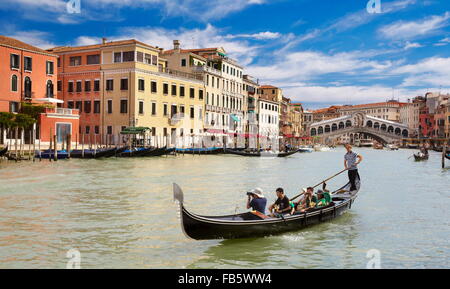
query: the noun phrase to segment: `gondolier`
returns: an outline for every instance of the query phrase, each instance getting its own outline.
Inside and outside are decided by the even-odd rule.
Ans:
[[[363,160],[362,156],[352,151],[352,147],[350,144],[346,144],[345,147],[347,151],[347,152],[344,157],[344,166],[348,171],[348,175],[350,183],[351,184],[350,191],[353,191],[357,189],[356,186],[356,177],[360,178],[359,177],[357,166]]]

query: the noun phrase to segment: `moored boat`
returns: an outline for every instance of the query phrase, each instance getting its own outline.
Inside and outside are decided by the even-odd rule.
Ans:
[[[213,147],[211,148],[177,148],[175,149],[176,153],[181,154],[192,154],[194,155],[199,154],[197,155],[204,154],[212,155],[215,154],[220,154],[224,152],[224,150],[223,148]]]
[[[360,188],[360,181],[358,177],[356,184],[358,189],[349,193],[350,183],[335,191],[331,203],[327,206],[310,210],[304,213],[297,213],[293,215],[286,215],[281,218],[269,217],[263,219],[260,217],[250,212],[238,214],[221,216],[203,216],[192,213],[187,210],[184,205],[184,195],[181,189],[177,184],[173,184],[174,200],[178,201],[180,210],[181,223],[182,229],[186,236],[195,240],[222,239],[253,238],[274,235],[287,232],[300,230],[306,227],[327,221],[335,218],[341,215],[346,211],[350,209],[355,199]],[[343,194],[337,194],[343,191],[347,192]]]
[[[108,149],[97,149],[77,150],[72,150],[70,153],[70,157],[73,158],[83,158],[90,159],[105,158],[112,157],[116,155],[117,148],[110,148]]]
[[[302,146],[300,148],[299,146],[298,152],[301,153],[310,153],[314,152],[314,149],[310,147]]]
[[[0,157],[4,156],[8,151],[8,146],[6,146],[6,147],[0,150]]]
[[[414,154],[414,157],[415,161],[423,161],[428,160],[429,156],[430,155],[426,154],[418,153],[419,154]]]
[[[393,144],[388,144],[387,147],[389,150],[399,150],[399,147],[397,145]]]
[[[37,158],[48,159],[54,159],[55,156],[54,151],[55,150],[46,150],[42,151],[39,151],[35,153],[35,157]],[[68,159],[69,155],[67,151],[65,150],[58,150],[56,155],[57,159]]]
[[[294,154],[298,152],[298,150],[294,150],[286,152],[261,151],[259,152],[257,151],[244,151],[229,149],[225,149],[225,153],[228,154],[250,157],[286,157]]]

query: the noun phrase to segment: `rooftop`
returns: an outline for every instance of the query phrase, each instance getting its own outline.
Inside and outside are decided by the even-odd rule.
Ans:
[[[49,55],[55,56],[57,55],[52,54],[47,51],[31,45],[16,39],[9,37],[1,35],[0,36],[0,46],[12,47],[13,48],[25,50],[44,54]]]
[[[55,47],[47,50],[47,51],[55,53],[61,53],[74,51],[85,50],[99,49],[104,48],[115,46],[130,45],[140,45],[149,48],[149,49],[158,50],[158,48],[154,47],[142,42],[138,41],[134,39],[130,39],[128,40],[124,40],[112,41],[98,44],[81,46],[65,46]]]

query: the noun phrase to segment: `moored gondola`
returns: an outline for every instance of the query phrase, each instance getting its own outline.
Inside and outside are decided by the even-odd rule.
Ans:
[[[8,151],[8,146],[6,147],[1,150],[0,151],[0,157],[4,156]]]
[[[445,155],[445,159],[446,158],[450,160],[450,153],[448,150]]]
[[[71,159],[72,158],[82,158],[89,159],[106,158],[115,156],[117,148],[110,148],[108,149],[97,149],[77,150],[72,150],[70,154]]]
[[[211,155],[220,154],[224,152],[223,148],[211,147],[213,148],[184,148],[186,149],[179,148],[175,149],[176,153],[179,154],[184,154],[201,155],[208,154],[206,155]]]
[[[116,155],[119,157],[142,157],[150,154],[157,150],[157,148],[150,147],[148,148],[134,148],[130,149],[128,148],[124,151],[119,154]]]
[[[263,219],[250,212],[232,215],[220,216],[202,216],[189,212],[184,205],[184,196],[180,187],[176,184],[173,185],[174,200],[178,201],[179,205],[182,229],[186,236],[196,240],[250,238],[268,236],[302,229],[309,226],[333,219],[341,215],[351,207],[355,199],[360,188],[360,182],[358,177],[356,184],[358,189],[349,193],[350,183],[334,192],[333,201],[328,206],[310,210],[305,213],[300,213],[292,215],[286,215],[281,218],[274,218],[270,217]],[[339,194],[344,191],[347,193]]]
[[[270,151],[263,151],[259,152],[251,151],[241,151],[230,149],[225,149],[225,153],[228,154],[250,157],[286,157],[294,154],[298,152],[298,150],[294,150],[286,152],[280,152],[278,153]]]

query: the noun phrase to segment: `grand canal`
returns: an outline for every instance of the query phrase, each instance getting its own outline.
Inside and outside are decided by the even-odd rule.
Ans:
[[[315,184],[343,168],[343,147],[327,152],[300,154],[285,159],[248,158],[228,155],[218,156],[185,156],[153,158],[24,162],[20,163],[0,162],[0,268],[66,268],[68,250],[75,249],[81,253],[81,268],[365,268],[368,261],[367,252],[372,249],[380,250],[381,268],[450,268],[450,169],[441,169],[441,154],[432,152],[429,161],[417,163],[410,159],[412,150],[378,151],[371,149],[354,149],[365,157],[360,169],[362,188],[352,209],[338,219],[298,232],[257,239],[196,241],[188,239],[183,235],[172,195],[172,183],[176,182],[184,189],[186,206],[193,212],[212,215],[228,214],[245,210],[246,191],[255,187],[262,187],[271,203],[275,198],[274,190],[281,185],[291,197],[303,187]],[[346,183],[346,175],[341,175],[329,183],[330,189]]]

